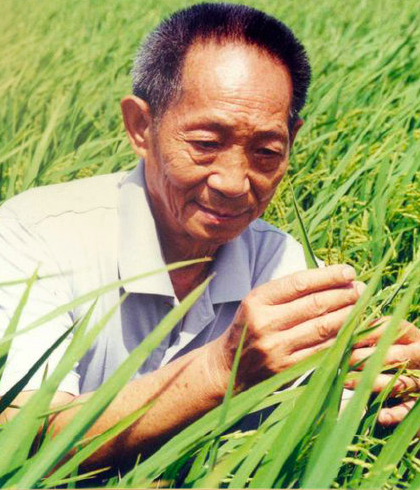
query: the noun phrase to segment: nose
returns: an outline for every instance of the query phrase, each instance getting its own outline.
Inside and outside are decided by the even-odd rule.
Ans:
[[[250,191],[250,182],[247,173],[247,167],[248,167],[245,155],[234,155],[230,154],[215,165],[214,170],[207,179],[208,186],[224,195],[225,196],[231,198],[239,197]]]

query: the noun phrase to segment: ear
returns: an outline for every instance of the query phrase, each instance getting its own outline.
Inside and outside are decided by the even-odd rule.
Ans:
[[[152,120],[149,106],[147,102],[140,98],[133,95],[130,95],[123,98],[121,102],[121,107],[123,119],[127,135],[134,151],[137,155],[145,159],[150,146],[150,132],[152,125]]]
[[[293,144],[298,131],[302,126],[304,122],[302,119],[298,118],[295,123],[294,126],[291,131],[290,138],[290,148],[291,148]]]

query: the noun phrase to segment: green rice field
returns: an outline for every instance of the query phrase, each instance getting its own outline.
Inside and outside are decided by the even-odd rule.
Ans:
[[[342,330],[334,346],[234,397],[228,390],[224,404],[191,425],[126,474],[114,476],[83,475],[79,464],[102,444],[129,426],[147,406],[96,440],[81,443],[83,435],[156,345],[164,338],[205,288],[203,284],[174,309],[116,373],[114,380],[98,389],[96,398],[82,407],[76,420],[54,440],[45,435],[36,454],[30,452],[32,441],[45,416],[56,387],[78,358],[82,357],[103,324],[86,331],[87,318],[81,320],[67,355],[40,390],[0,432],[0,488],[70,488],[99,484],[103,487],[268,488],[420,488],[420,401],[396,430],[384,429],[377,424],[377,413],[386,401],[387,391],[376,397],[369,395],[374,378],[381,370],[386,350],[401,319],[407,318],[416,324],[420,311],[420,5],[417,0],[335,0],[279,1],[257,0],[241,2],[272,14],[290,26],[307,49],[313,69],[313,79],[303,117],[305,122],[292,149],[289,173],[265,213],[264,219],[302,240],[302,233],[293,203],[292,186],[312,249],[327,264],[347,262],[369,286]],[[0,202],[33,187],[134,168],[137,163],[125,135],[119,109],[119,100],[131,91],[130,68],[140,40],[166,15],[193,2],[180,1],[76,0],[2,0],[0,20]],[[338,403],[347,372],[346,357],[348,349],[373,318],[385,313],[393,316],[388,333],[363,373],[358,389],[345,410],[338,414]],[[248,412],[275,405],[275,411],[254,431],[232,433],[229,429]],[[24,296],[0,345],[0,376],[3,371],[9,347],[28,297]],[[276,391],[313,367],[315,371],[306,385],[287,391]],[[0,401],[0,413],[22,388],[18,388]],[[62,467],[55,466],[73,447],[78,450]],[[88,301],[105,291],[106,287],[79,301]],[[28,278],[27,294],[37,278]]]

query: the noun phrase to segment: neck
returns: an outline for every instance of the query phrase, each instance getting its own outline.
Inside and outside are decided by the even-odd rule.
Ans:
[[[181,261],[205,258],[214,258],[218,247],[216,246],[205,246],[202,244],[194,242],[190,239],[170,234],[170,236],[161,230],[159,230],[160,242],[162,251],[167,264]],[[196,287],[205,280],[209,272],[210,262],[206,261],[177,269],[169,273],[176,295],[180,301]]]

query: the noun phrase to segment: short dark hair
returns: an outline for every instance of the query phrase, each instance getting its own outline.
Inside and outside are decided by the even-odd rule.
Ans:
[[[305,102],[310,81],[311,71],[305,49],[286,25],[263,12],[247,6],[227,3],[202,3],[177,11],[158,25],[147,37],[137,54],[132,72],[133,80],[133,94],[148,102],[153,116],[160,117],[181,90],[181,80],[183,63],[188,50],[196,41],[234,41],[257,46],[285,64],[288,68],[292,79],[293,91],[289,127],[292,127]]]

